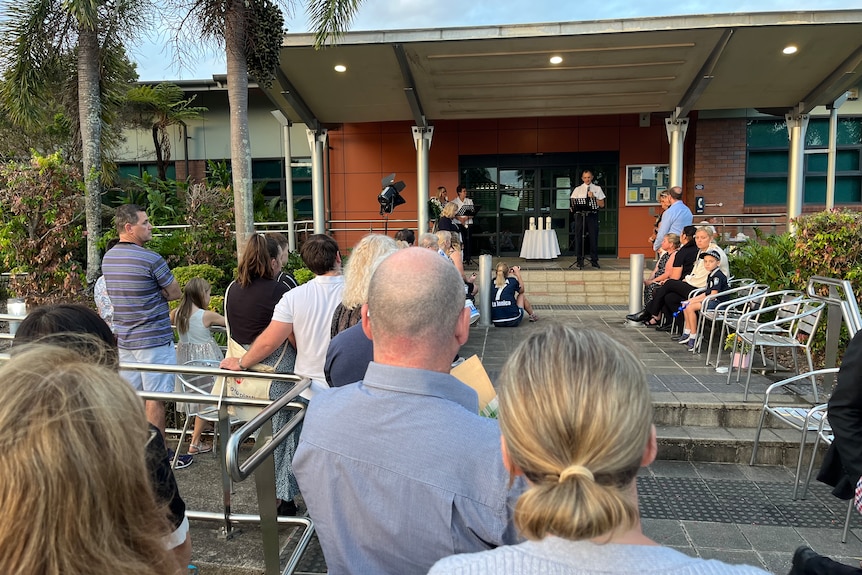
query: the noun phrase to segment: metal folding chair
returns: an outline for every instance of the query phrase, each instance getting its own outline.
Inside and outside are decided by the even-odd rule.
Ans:
[[[752,354],[759,348],[770,347],[774,349],[781,348],[790,348],[793,355],[795,371],[799,373],[797,350],[803,350],[806,356],[809,373],[814,371],[810,348],[825,305],[820,301],[805,299],[758,310],[761,314],[774,313],[776,319],[753,325],[741,319],[734,339],[732,353],[749,347]],[[747,400],[753,361],[749,360],[743,400]],[[811,376],[812,389],[815,403],[819,399],[815,379]],[[739,381],[742,367],[737,372],[737,382]],[[728,383],[733,369],[728,370]],[[787,315],[788,311],[795,311],[794,315]],[[761,350],[761,354],[765,367],[765,359]]]

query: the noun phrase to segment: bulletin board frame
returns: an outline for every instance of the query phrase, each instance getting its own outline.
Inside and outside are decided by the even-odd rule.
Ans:
[[[668,183],[670,172],[668,164],[653,164],[649,165],[626,165],[626,181],[625,206],[652,206],[659,205],[659,194],[668,188]]]

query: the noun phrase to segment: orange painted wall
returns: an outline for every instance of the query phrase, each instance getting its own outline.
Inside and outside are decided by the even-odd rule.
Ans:
[[[458,182],[458,156],[484,154],[519,154],[598,151],[618,151],[620,164],[618,253],[623,259],[633,253],[652,254],[646,239],[651,234],[654,218],[648,207],[625,207],[625,165],[667,163],[669,148],[663,119],[656,114],[649,127],[639,127],[638,115],[609,115],[605,116],[451,121],[436,121],[429,159],[429,186],[433,194],[439,184],[447,187],[452,198]],[[391,219],[416,219],[416,156],[411,133],[412,122],[383,122],[379,123],[345,124],[329,132],[329,160],[330,182],[329,198],[330,220],[362,220],[344,225],[334,224],[336,238],[343,249],[349,248],[372,227],[381,232],[383,225],[377,201],[381,179],[393,171],[407,186],[404,196],[408,203],[396,209]],[[389,235],[407,224],[391,222]],[[363,231],[337,231],[341,229],[358,227]]]

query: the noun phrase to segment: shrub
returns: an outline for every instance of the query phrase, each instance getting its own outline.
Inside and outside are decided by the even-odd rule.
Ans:
[[[729,252],[729,263],[732,276],[739,278],[753,278],[759,283],[766,283],[771,291],[794,288],[794,267],[790,257],[796,241],[790,234],[774,235],[765,236],[759,229],[755,229],[755,237],[749,239]]]
[[[8,271],[27,274],[12,278],[9,289],[25,299],[30,306],[63,301],[78,301],[84,298],[85,226],[83,181],[79,172],[73,167],[64,163],[58,152],[49,156],[34,154],[29,162],[11,162],[0,167],[0,252],[3,264]]]
[[[862,213],[848,210],[828,210],[796,218],[797,231],[791,257],[794,268],[794,283],[803,290],[811,276],[816,275],[850,280],[853,285],[857,300],[860,296],[858,280],[862,273]]]
[[[293,271],[293,273],[298,285],[306,283],[315,277],[314,273],[310,270],[306,268],[300,268]]]
[[[215,295],[223,295],[226,286],[225,281],[226,275],[221,269],[209,264],[193,264],[193,265],[177,267],[171,271],[182,289],[184,289],[186,284],[193,278],[204,278],[212,287],[212,293]]]

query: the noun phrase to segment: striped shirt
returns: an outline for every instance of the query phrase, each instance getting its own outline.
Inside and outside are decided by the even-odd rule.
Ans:
[[[146,349],[163,346],[173,342],[173,332],[170,324],[168,303],[160,291],[176,281],[163,258],[155,252],[132,243],[121,242],[105,254],[102,266],[109,297],[114,307],[114,326],[120,349]]]

